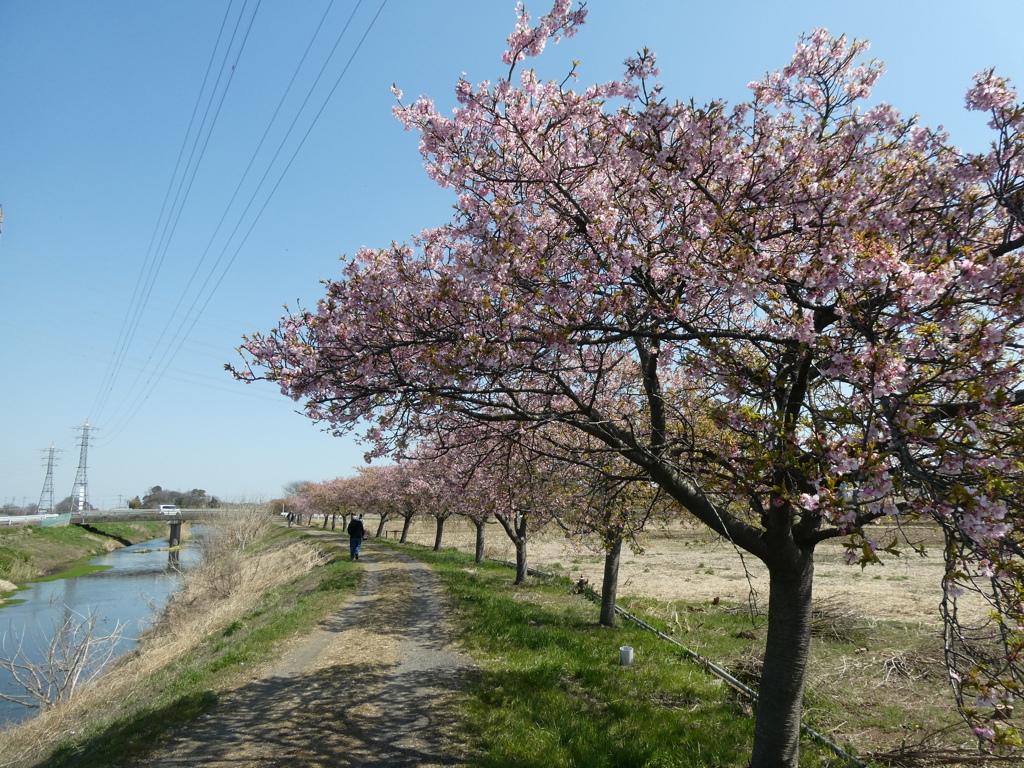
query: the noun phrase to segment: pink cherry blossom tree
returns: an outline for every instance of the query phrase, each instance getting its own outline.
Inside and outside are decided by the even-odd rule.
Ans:
[[[413,485],[419,496],[422,513],[435,518],[435,533],[433,551],[440,551],[443,540],[445,524],[452,516],[460,513],[463,508],[471,510],[472,498],[467,496],[466,489],[467,483],[463,480],[459,461],[460,455],[458,451],[449,451],[436,441],[422,440],[416,447],[409,459]]]
[[[336,527],[336,517],[340,514],[342,518],[342,528],[345,527],[346,517],[350,512],[348,506],[350,495],[349,487],[350,481],[344,477],[335,479],[309,483],[304,486],[301,495],[305,502],[305,507],[309,514],[323,516],[323,526],[326,530],[329,521],[333,531]]]
[[[478,466],[474,454],[456,450],[447,449],[429,461],[434,465],[435,477],[440,476],[447,490],[448,502],[452,514],[465,518],[473,524],[475,531],[475,540],[474,544],[475,562],[483,562],[485,555],[485,538],[486,526],[493,518],[493,499],[491,495],[492,487],[490,473]],[[441,533],[439,527],[437,539],[439,542]]]
[[[447,474],[443,474],[440,466],[432,465],[419,462],[417,468],[416,483],[425,486],[422,496],[423,507],[426,514],[434,518],[435,522],[435,531],[433,551],[440,552],[443,543],[445,524],[455,513],[456,505],[454,501],[454,495],[458,490]]]
[[[463,435],[457,458],[459,472],[453,476],[463,490],[462,509],[477,525],[478,555],[482,556],[482,532],[485,521],[494,517],[516,549],[516,573],[514,584],[524,584],[529,574],[527,545],[531,535],[550,521],[557,501],[560,478],[531,449],[533,434],[516,429],[495,434],[487,430],[469,430],[469,440]]]
[[[619,571],[623,548],[628,547],[635,553],[642,552],[645,529],[654,520],[665,521],[680,517],[680,507],[645,476],[636,472],[630,464],[606,452],[592,449],[579,452],[572,462],[560,462],[561,493],[567,496],[555,516],[555,520],[571,539],[601,554],[604,558],[599,623],[609,627],[615,627]]]
[[[358,467],[356,475],[346,478],[345,490],[346,494],[346,505],[350,510],[351,514],[378,515],[378,525],[375,536],[379,538],[384,535],[384,529],[387,521],[394,518],[397,513],[397,502],[390,494],[390,476],[389,464]]]
[[[1020,488],[1024,455],[1024,385],[1021,368],[1024,226],[1024,117],[1015,90],[992,72],[980,74],[967,106],[989,113],[996,138],[991,152],[973,157],[956,150],[945,136],[868,99],[882,67],[863,58],[866,44],[818,31],[801,39],[791,64],[751,84],[752,99],[738,105],[674,103],[662,94],[652,53],[628,60],[623,80],[574,90],[575,75],[551,83],[516,65],[552,39],[573,34],[584,16],[561,0],[534,27],[523,9],[504,58],[509,74],[493,84],[459,81],[455,114],[443,116],[426,97],[396,108],[397,117],[418,134],[428,174],[458,196],[454,220],[405,244],[358,252],[314,309],[291,313],[272,333],[245,339],[242,378],[269,378],[339,434],[368,423],[366,437],[379,455],[404,448],[438,418],[454,417],[483,425],[564,426],[600,443],[709,528],[766,563],[770,577],[768,630],[751,765],[796,767],[816,545],[844,537],[853,563],[868,564],[895,547],[876,540],[871,523],[885,516],[936,520],[949,536],[947,643],[957,693],[979,736],[1008,746],[1017,738],[1003,713],[1020,688],[1024,614]],[[957,635],[957,591],[973,587],[986,594],[995,610],[986,631],[1003,651],[987,652],[971,633]],[[504,511],[519,520],[519,501]]]
[[[303,494],[296,494],[286,497],[284,506],[293,517],[296,524],[301,526],[304,515],[311,522],[313,512],[309,503],[309,499]]]
[[[486,475],[482,473],[467,477],[454,473],[448,478],[452,488],[458,493],[452,499],[452,513],[469,521],[474,527],[474,554],[475,562],[480,563],[484,561],[486,552],[486,528],[489,523],[497,522],[493,517],[491,498],[485,483]]]

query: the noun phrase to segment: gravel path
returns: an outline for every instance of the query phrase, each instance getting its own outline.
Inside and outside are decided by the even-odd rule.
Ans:
[[[202,766],[212,768],[246,768],[253,766],[371,766],[378,768],[463,765],[452,753],[448,699],[471,661],[453,648],[444,617],[444,601],[436,577],[427,567],[410,557],[371,545],[363,545],[364,580],[357,595],[339,612],[313,633],[300,640],[276,663],[247,684],[225,695],[214,713],[192,725],[140,765],[147,766]],[[348,536],[318,531],[317,536],[347,549]]]

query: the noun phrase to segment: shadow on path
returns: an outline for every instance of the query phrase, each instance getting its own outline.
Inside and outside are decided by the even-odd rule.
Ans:
[[[415,559],[370,545],[364,547],[365,577],[354,599],[307,637],[297,640],[268,674],[224,695],[213,711],[173,736],[167,745],[138,764],[145,766],[207,766],[211,768],[251,766],[376,766],[381,768],[463,765],[458,758],[450,755],[447,737],[452,727],[445,702],[470,668],[469,658],[453,649],[445,627],[443,594],[433,573]],[[324,532],[316,537],[347,548],[347,536]]]

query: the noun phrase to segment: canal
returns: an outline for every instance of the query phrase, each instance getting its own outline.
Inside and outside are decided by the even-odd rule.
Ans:
[[[199,551],[191,545],[196,539],[186,539],[184,547],[172,553],[168,552],[166,539],[158,538],[120,549],[90,560],[90,565],[109,566],[107,570],[70,578],[30,584],[11,599],[24,601],[0,606],[0,632],[3,636],[2,654],[11,655],[18,646],[33,664],[40,664],[64,616],[83,617],[93,614],[98,616],[96,635],[109,636],[118,625],[122,625],[123,638],[117,643],[117,652],[121,654],[132,649],[141,633],[181,584],[180,570],[188,568],[199,559]],[[32,717],[38,710],[0,698],[0,726]],[[0,669],[0,693],[21,696],[26,692],[16,682],[8,669],[4,667]],[[192,536],[197,535],[197,526],[192,527]]]

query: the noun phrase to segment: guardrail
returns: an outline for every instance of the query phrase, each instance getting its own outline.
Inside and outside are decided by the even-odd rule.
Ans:
[[[195,520],[197,516],[203,516],[220,513],[230,513],[233,508],[226,506],[215,508],[182,508],[171,511],[162,511],[155,509],[141,509],[87,510],[71,514],[73,524],[90,521],[97,522],[114,522],[118,520],[142,521],[181,520]],[[49,521],[59,520],[69,514],[46,513],[48,514],[20,515],[0,517],[0,527],[18,527],[30,525],[46,525]]]
[[[51,520],[61,518],[60,514],[36,514],[34,515],[28,515],[0,517],[0,526],[15,526],[35,524],[40,524],[45,520]]]

